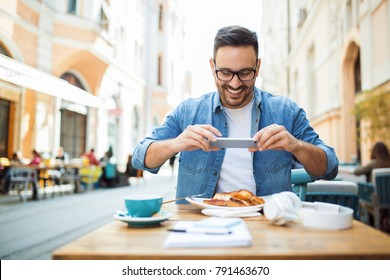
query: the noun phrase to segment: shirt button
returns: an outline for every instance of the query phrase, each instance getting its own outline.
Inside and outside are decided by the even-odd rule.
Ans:
[[[215,176],[218,174],[215,170],[213,173],[214,177]]]

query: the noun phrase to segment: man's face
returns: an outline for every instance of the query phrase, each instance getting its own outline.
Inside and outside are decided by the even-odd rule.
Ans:
[[[253,46],[242,46],[238,47],[232,46],[226,46],[218,49],[215,59],[215,64],[213,59],[210,59],[210,66],[215,80],[216,86],[221,98],[222,105],[228,108],[235,109],[241,108],[247,105],[251,101],[256,78],[258,75],[260,64],[260,59],[258,60],[258,64],[256,65],[257,58]],[[216,69],[225,72],[240,72],[242,71],[247,72],[255,68],[254,78],[248,81],[241,81],[237,75],[234,75],[231,81],[222,81],[218,79],[215,71]]]

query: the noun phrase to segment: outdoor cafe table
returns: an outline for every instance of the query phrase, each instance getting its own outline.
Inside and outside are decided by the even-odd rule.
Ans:
[[[174,216],[157,227],[145,228],[133,228],[120,221],[113,221],[102,227],[54,251],[51,258],[59,260],[94,260],[98,259],[105,260],[142,260],[164,260],[181,259],[190,260],[205,259],[216,260],[229,259],[233,260],[238,259],[250,260],[261,259],[296,259],[300,260],[309,259],[390,259],[390,236],[355,220],[350,229],[337,231],[329,231],[305,228],[298,226],[279,226],[271,225],[263,216],[251,218],[244,218],[252,236],[252,243],[250,247],[164,248],[163,244],[169,233],[167,229],[171,228],[178,220],[197,220],[207,218],[198,209],[191,205],[185,205],[165,204],[162,209],[174,212]]]

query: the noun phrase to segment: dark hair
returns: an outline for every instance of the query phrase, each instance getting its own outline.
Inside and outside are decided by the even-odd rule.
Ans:
[[[390,157],[389,151],[386,145],[382,142],[378,142],[373,146],[371,154],[371,159],[381,159],[390,158]]]
[[[35,156],[41,157],[40,153],[35,149],[33,149],[32,154]]]
[[[216,58],[216,54],[219,48],[225,46],[253,46],[257,57],[258,55],[258,40],[256,32],[253,32],[246,28],[236,25],[232,25],[234,26],[229,26],[219,29],[216,35],[214,42],[214,58]]]

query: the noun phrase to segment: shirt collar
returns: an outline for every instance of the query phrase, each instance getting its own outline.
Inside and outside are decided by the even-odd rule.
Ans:
[[[254,87],[254,93],[255,103],[257,108],[261,109],[262,97],[261,99],[262,94],[261,90],[256,87]]]
[[[216,113],[218,111],[222,111],[223,107],[220,100],[220,96],[218,91],[216,91],[214,92],[213,103],[214,105],[213,109],[213,113]]]

